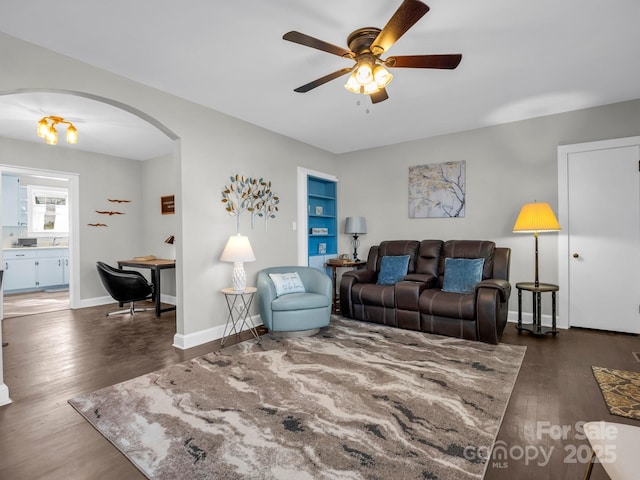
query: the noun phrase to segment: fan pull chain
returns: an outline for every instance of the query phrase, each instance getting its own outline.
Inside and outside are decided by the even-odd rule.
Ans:
[[[358,107],[360,107],[362,104],[360,99],[361,97],[360,93],[357,98],[356,105]],[[370,111],[368,107],[365,110],[365,114],[370,114]]]

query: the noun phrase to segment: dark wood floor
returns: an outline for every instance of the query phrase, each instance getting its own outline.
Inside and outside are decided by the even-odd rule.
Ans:
[[[107,306],[71,311],[61,311],[3,320],[3,339],[11,344],[4,349],[4,375],[13,403],[0,408],[0,480],[23,479],[145,479],[130,463],[68,405],[67,400],[75,396],[117,383],[217,349],[219,341],[185,351],[174,349],[171,345],[175,329],[175,317],[172,311],[156,320],[150,313],[137,314],[133,322],[129,316],[106,317],[105,312],[113,308]],[[590,369],[594,365],[630,370],[640,370],[631,352],[640,350],[639,337],[574,329],[562,332],[557,337],[537,338],[517,334],[513,325],[508,325],[503,340],[508,343],[527,345],[528,350],[498,436],[508,454],[506,459],[492,459],[485,479],[582,479],[588,452],[585,441],[574,438],[575,427],[580,421],[603,420],[640,425],[637,421],[609,415]],[[550,426],[552,433],[559,427],[571,428],[565,439],[554,440],[544,426]],[[600,465],[595,465],[592,480],[607,479]],[[548,463],[542,466],[541,448],[546,454],[552,446],[553,452]],[[519,458],[523,452],[529,452],[530,459]]]

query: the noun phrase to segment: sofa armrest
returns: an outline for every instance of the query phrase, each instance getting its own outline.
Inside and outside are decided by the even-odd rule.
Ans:
[[[395,300],[397,309],[419,312],[419,297],[424,290],[433,287],[429,282],[402,281],[395,284]],[[430,282],[434,284],[436,282]]]
[[[436,285],[436,277],[430,274],[411,273],[407,275],[402,279],[405,281],[426,283],[429,288],[430,288]]]
[[[500,302],[505,302],[509,299],[511,291],[511,286],[509,282],[505,280],[499,279],[485,279],[478,283],[475,288],[477,293],[481,288],[489,288],[494,289],[499,291],[500,297]]]
[[[358,270],[351,270],[347,271],[342,274],[342,278],[347,277],[354,277],[354,281],[357,283],[375,283],[377,279],[376,271],[364,269],[360,269]]]
[[[352,289],[355,284],[362,283],[375,283],[377,276],[375,271],[371,270],[362,269],[360,270],[351,270],[344,273],[343,272],[339,287],[340,307],[340,314],[348,318],[354,318],[353,307],[351,296]]]

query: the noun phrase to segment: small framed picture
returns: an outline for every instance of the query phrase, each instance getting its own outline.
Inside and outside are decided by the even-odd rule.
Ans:
[[[318,246],[318,254],[326,254],[327,244],[325,243],[319,243]]]
[[[316,206],[315,209],[315,214],[318,215],[323,215],[323,207],[321,206]]]
[[[175,212],[175,206],[174,195],[168,195],[166,196],[161,196],[161,214],[163,215],[170,214],[174,214]]]

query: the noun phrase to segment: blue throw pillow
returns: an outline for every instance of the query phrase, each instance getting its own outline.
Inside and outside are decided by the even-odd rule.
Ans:
[[[442,291],[454,293],[474,293],[476,284],[482,280],[482,274],[484,262],[483,258],[474,259],[456,258],[445,258],[445,264],[444,279]]]
[[[402,255],[398,256],[382,256],[380,270],[378,277],[377,284],[388,285],[393,285],[398,282],[403,280],[407,273],[410,256],[408,255]]]

